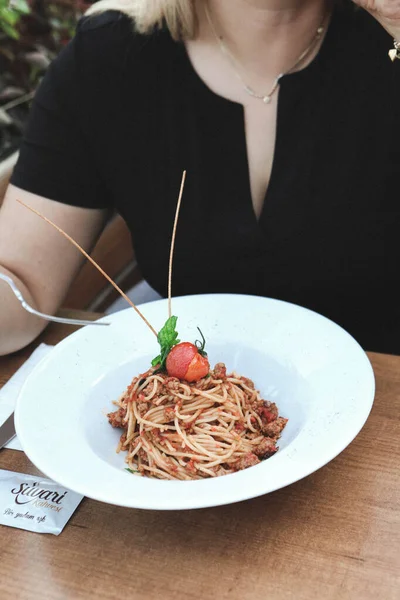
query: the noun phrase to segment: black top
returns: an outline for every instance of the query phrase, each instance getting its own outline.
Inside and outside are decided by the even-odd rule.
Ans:
[[[222,98],[210,90],[194,71],[183,44],[174,42],[166,30],[148,36],[134,35],[130,20],[116,11],[81,21],[76,37],[52,65],[38,93],[12,182],[17,186],[54,200],[79,206],[115,208],[124,217],[132,233],[138,262],[145,278],[159,293],[166,295],[168,256],[174,213],[183,168],[188,174],[177,235],[173,290],[175,295],[214,292],[248,293],[288,300],[322,313],[347,329],[366,349],[400,354],[399,290],[396,280],[400,255],[398,236],[400,171],[400,61],[391,62],[387,55],[393,40],[365,11],[349,8],[336,10],[319,54],[308,67],[281,80],[278,109],[276,147],[270,183],[260,219],[256,220],[251,200],[242,105]]]

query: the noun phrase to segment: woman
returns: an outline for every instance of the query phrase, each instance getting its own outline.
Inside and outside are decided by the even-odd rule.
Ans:
[[[333,7],[324,0],[146,0],[104,0],[91,9],[92,15],[80,24],[75,39],[52,65],[37,95],[18,163],[0,215],[0,270],[15,278],[29,302],[44,312],[56,312],[82,261],[76,250],[56,232],[16,202],[19,197],[67,230],[86,249],[92,248],[111,209],[119,210],[131,229],[136,255],[145,279],[162,295],[166,292],[168,251],[178,188],[183,168],[188,173],[176,244],[174,290],[177,295],[206,292],[233,292],[266,295],[298,303],[328,316],[351,332],[368,350],[400,352],[399,299],[396,280],[400,251],[397,237],[400,146],[400,54],[392,39],[400,40],[400,0],[359,0],[365,11],[346,1]],[[41,330],[44,324],[22,310],[4,283],[0,282],[0,353],[5,354],[27,345]]]

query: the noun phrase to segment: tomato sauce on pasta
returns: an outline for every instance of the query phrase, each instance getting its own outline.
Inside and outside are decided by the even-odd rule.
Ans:
[[[134,379],[116,403],[118,409],[108,414],[109,424],[123,430],[116,452],[126,451],[127,469],[137,474],[160,479],[193,480],[230,474],[257,464],[273,455],[278,450],[277,442],[287,422],[286,418],[279,416],[276,404],[262,399],[251,380],[235,373],[227,374],[225,365],[219,362],[207,376],[192,384],[160,372],[154,367]]]

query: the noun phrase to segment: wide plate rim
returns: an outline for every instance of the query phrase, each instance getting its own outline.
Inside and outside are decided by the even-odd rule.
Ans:
[[[286,482],[282,481],[276,486],[269,484],[268,490],[249,494],[242,485],[229,501],[225,498],[209,500],[203,500],[186,505],[182,503],[169,503],[167,507],[164,502],[155,500],[151,503],[145,503],[129,498],[122,499],[114,496],[111,502],[109,492],[102,495],[98,493],[93,495],[85,486],[75,485],[70,478],[56,473],[44,463],[35,448],[31,448],[26,440],[21,405],[31,382],[40,369],[48,362],[54,360],[55,354],[61,353],[81,335],[82,330],[73,333],[59,343],[35,368],[25,382],[20,392],[15,413],[16,430],[25,452],[30,460],[47,476],[68,488],[95,500],[106,502],[125,507],[152,510],[186,510],[198,508],[205,508],[239,502],[281,489],[306,477],[327,464],[341,453],[357,436],[363,427],[372,409],[375,393],[375,380],[372,366],[366,354],[358,342],[344,329],[328,318],[310,309],[282,300],[242,294],[201,294],[193,296],[182,296],[173,299],[177,301],[189,302],[194,298],[205,301],[209,300],[216,301],[233,299],[237,300],[260,301],[270,304],[283,305],[289,310],[298,310],[312,315],[312,318],[321,319],[332,326],[350,341],[354,349],[358,350],[360,359],[364,358],[365,377],[369,379],[369,398],[365,401],[364,413],[353,429],[351,439],[343,439],[343,444],[338,444],[328,460],[324,458],[321,463],[305,473],[300,473],[298,478],[291,476]],[[141,306],[142,312],[147,312],[155,305],[165,305],[166,300],[162,299]],[[102,319],[116,321],[124,318],[123,313],[133,310],[129,308],[113,315],[108,315]],[[203,482],[172,482],[176,486],[184,486],[196,484]],[[166,482],[158,482],[162,485]]]

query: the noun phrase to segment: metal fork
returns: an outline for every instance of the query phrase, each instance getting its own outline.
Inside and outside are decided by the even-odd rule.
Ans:
[[[8,276],[4,274],[0,273],[0,280],[4,281],[8,284],[15,295],[21,304],[24,309],[28,312],[40,318],[53,322],[74,325],[96,325],[107,326],[111,324],[108,322],[83,320],[58,317],[40,312],[36,310],[27,303],[24,298],[21,292],[12,279]]]

